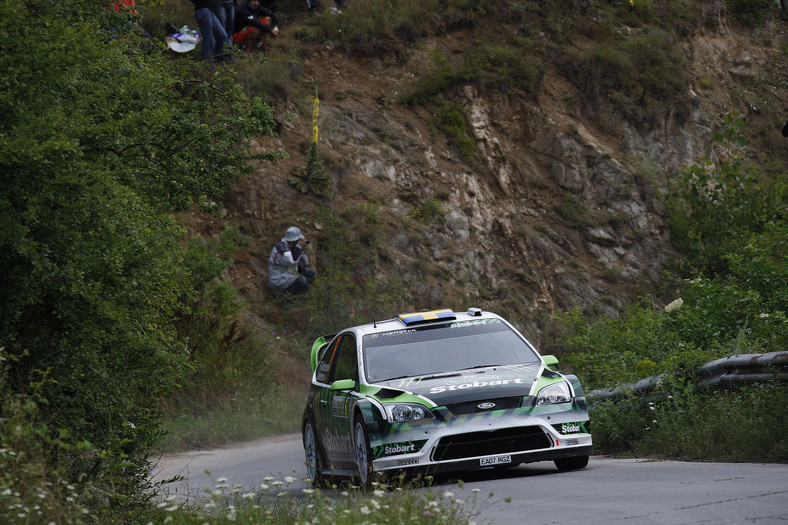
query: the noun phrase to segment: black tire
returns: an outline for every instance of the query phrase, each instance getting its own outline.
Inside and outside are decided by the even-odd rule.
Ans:
[[[589,459],[589,455],[585,455],[581,456],[577,456],[565,458],[558,459],[554,460],[554,462],[559,471],[566,471],[583,469],[587,466]]]
[[[306,419],[303,428],[303,440],[305,455],[305,463],[307,471],[307,477],[312,480],[312,485],[316,487],[322,486],[325,483],[326,479],[322,471],[324,461],[323,460],[319,444],[317,440],[316,428],[311,420]]]
[[[353,434],[354,440],[354,452],[357,469],[356,482],[365,489],[370,487],[372,478],[372,469],[371,452],[369,446],[369,440],[366,428],[366,424],[360,415],[354,422],[354,430]]]

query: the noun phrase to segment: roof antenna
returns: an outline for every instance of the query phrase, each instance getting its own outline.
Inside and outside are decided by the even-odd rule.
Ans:
[[[376,311],[375,312],[373,312],[373,328],[377,328],[376,322],[375,318],[376,320],[377,315]],[[375,311],[376,309],[375,307]]]

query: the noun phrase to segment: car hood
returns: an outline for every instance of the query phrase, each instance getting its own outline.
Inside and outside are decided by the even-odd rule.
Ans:
[[[439,406],[451,403],[458,403],[482,399],[491,399],[529,395],[532,387],[538,378],[541,363],[519,365],[500,366],[460,371],[446,374],[433,374],[428,376],[399,379],[376,384],[387,390],[392,397],[395,392],[405,392],[418,395],[428,399]]]

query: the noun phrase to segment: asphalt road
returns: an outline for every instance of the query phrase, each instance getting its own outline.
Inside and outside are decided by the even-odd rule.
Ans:
[[[459,499],[472,500],[472,489],[479,489],[473,508],[479,515],[474,518],[478,523],[507,524],[699,524],[788,524],[788,465],[773,464],[686,462],[637,459],[615,459],[593,455],[587,468],[573,472],[558,472],[552,463],[534,463],[508,469],[487,469],[461,474],[464,484],[461,489],[453,478],[438,478],[441,489],[453,492]],[[268,475],[277,479],[296,478],[290,486],[297,496],[304,485],[305,469],[300,435],[293,434],[222,449],[193,452],[163,457],[154,471],[153,480],[159,481],[181,476],[185,479],[161,485],[161,494],[193,500],[213,488],[220,478],[226,478],[228,486],[242,485],[245,490],[255,490]]]

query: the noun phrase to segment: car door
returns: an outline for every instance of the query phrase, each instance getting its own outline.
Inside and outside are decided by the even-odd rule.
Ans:
[[[352,423],[350,409],[352,390],[331,390],[330,385],[339,380],[353,380],[358,386],[358,376],[356,346],[356,340],[353,334],[347,333],[339,336],[330,346],[322,359],[318,363],[316,379],[323,384],[315,404],[317,408],[317,424],[321,433],[320,438],[330,463],[339,469],[354,468],[354,461],[351,427]]]

